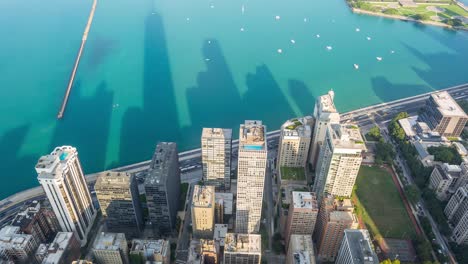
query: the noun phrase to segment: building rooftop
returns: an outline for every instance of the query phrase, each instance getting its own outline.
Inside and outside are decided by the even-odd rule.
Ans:
[[[66,251],[71,240],[73,236],[73,232],[58,232],[54,240],[51,244],[49,244],[47,257],[44,259],[43,264],[46,264],[59,263],[62,258],[62,255],[67,252]]]
[[[201,246],[200,241],[196,240],[192,240],[191,239],[190,244],[188,251],[188,258],[186,263],[189,264],[202,264],[203,259],[202,257],[201,250]]]
[[[351,200],[352,199],[341,199],[335,198],[334,201],[335,209],[339,211],[349,211],[353,212],[354,210],[354,206]]]
[[[202,133],[202,138],[212,138],[227,139],[231,139],[232,137],[232,129],[214,128],[203,128]]]
[[[215,193],[215,187],[213,186],[209,186],[195,185],[194,188],[192,202],[192,206],[197,207],[206,207],[210,208],[214,206],[213,202]]]
[[[47,179],[53,179],[62,176],[62,172],[67,166],[67,162],[78,154],[76,148],[69,146],[62,146],[60,147],[56,147],[49,155],[45,155],[40,158],[37,163],[35,167],[36,171],[38,174],[38,178]]]
[[[360,132],[360,129],[355,125],[331,124],[329,130],[332,140],[334,147],[334,151],[341,153],[354,154],[362,152],[367,150]]]
[[[301,192],[293,191],[292,193],[292,197],[293,205],[295,209],[306,209],[317,210],[318,212],[318,204],[317,202],[315,193],[309,192]]]
[[[215,224],[214,228],[214,232],[213,239],[215,242],[219,242],[220,246],[224,246],[227,233],[228,229],[228,225],[226,224]]]
[[[157,145],[150,164],[149,171],[145,180],[145,185],[148,184],[152,185],[157,184],[165,184],[169,169],[174,164],[171,164],[172,159],[174,154],[177,153],[177,147],[176,143],[172,142],[162,142]]]
[[[93,246],[93,250],[102,250],[115,251],[119,250],[122,244],[122,243],[126,244],[126,239],[124,234],[122,233],[107,233],[103,232],[99,235],[98,235],[95,241]]]
[[[307,117],[291,119],[287,121],[282,125],[281,129],[282,137],[286,139],[291,138],[291,139],[301,137],[299,138],[308,137],[310,138],[312,134],[312,130],[310,125],[312,122],[312,117],[308,116]]]
[[[159,240],[151,240],[133,239],[132,242],[131,252],[143,252],[144,256],[149,256],[158,255],[167,256],[168,253],[169,241],[161,239]]]
[[[0,230],[0,248],[23,248],[27,246],[33,239],[32,235],[26,234],[22,234],[20,230],[20,227],[7,225]]]
[[[437,105],[438,106],[438,110],[445,116],[455,116],[468,118],[466,114],[463,110],[447,91],[440,91],[442,92],[438,92],[431,94],[431,96],[434,101]]]
[[[104,172],[98,173],[97,178],[95,185],[95,188],[98,189],[102,187],[108,188],[111,187],[117,188],[121,187],[124,188],[128,188],[129,185],[130,187],[130,174],[123,172],[106,171]]]
[[[266,132],[266,128],[262,125],[262,121],[254,120],[246,120],[245,123],[240,126],[239,139],[239,147],[245,150],[261,151],[266,149],[266,138],[265,140]]]
[[[227,215],[232,215],[233,213],[233,193],[215,193],[215,202],[216,204],[220,204],[222,203],[224,210],[224,214]]]
[[[238,252],[254,254],[261,254],[261,236],[256,234],[245,234],[227,233],[225,240],[225,252],[231,252],[233,253]]]
[[[337,110],[334,104],[334,91],[330,90],[327,94],[323,95],[318,98],[318,102],[319,102],[321,107],[320,107],[322,112],[338,113],[337,112]]]
[[[348,244],[351,255],[353,259],[354,264],[379,264],[378,258],[373,249],[371,243],[369,234],[367,230],[363,229],[345,229],[345,235],[344,239],[347,239]]]
[[[17,214],[12,222],[12,226],[17,226],[23,228],[29,225],[34,218],[35,215],[39,212],[41,208],[41,204],[37,201],[33,201],[24,207],[23,206],[22,211],[21,211]]]
[[[416,122],[418,117],[416,116],[412,117],[405,118],[398,120],[398,122],[404,131],[406,135],[406,136],[411,137],[416,135],[415,131],[413,129],[417,122]]]
[[[355,222],[357,221],[356,217],[352,212],[346,211],[332,211],[331,213],[330,211],[330,216],[329,218],[331,222]]]
[[[468,155],[468,151],[467,150],[464,146],[464,145],[459,142],[453,142],[453,144],[457,150],[458,153],[462,156],[466,156]]]
[[[292,252],[293,256],[293,264],[310,264],[315,263],[315,259],[312,239],[310,235],[301,235],[293,234],[290,238],[289,247]]]

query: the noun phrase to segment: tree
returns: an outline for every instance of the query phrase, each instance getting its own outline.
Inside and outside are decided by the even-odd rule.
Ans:
[[[432,155],[434,155],[434,160],[439,161],[446,163],[453,164],[459,164],[462,162],[462,158],[454,147],[441,146],[435,147],[434,146],[428,148],[428,152]]]
[[[381,138],[381,132],[379,127],[377,126],[372,127],[369,131],[368,134],[371,139],[375,141],[379,141]]]
[[[413,18],[420,21],[425,20],[430,20],[430,15],[426,14],[428,13],[425,13],[421,14],[417,14],[413,16]]]
[[[431,245],[427,240],[420,236],[417,236],[414,242],[415,242],[416,247],[415,248],[419,257],[421,261],[431,261],[432,257],[432,254],[431,256],[432,249]]]
[[[421,194],[421,193],[418,188],[414,185],[407,185],[405,188],[405,193],[409,201],[413,203],[413,204],[419,201]]]
[[[389,143],[381,141],[379,141],[376,145],[376,152],[375,163],[379,165],[383,163],[391,164],[393,160],[395,157],[395,151],[393,150],[393,146]]]

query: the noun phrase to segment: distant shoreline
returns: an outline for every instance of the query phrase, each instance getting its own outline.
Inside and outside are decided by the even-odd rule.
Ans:
[[[454,27],[441,22],[432,21],[418,20],[404,16],[399,15],[395,15],[385,14],[380,12],[376,12],[364,10],[357,8],[352,7],[349,3],[350,2],[346,1],[347,4],[353,13],[362,14],[387,18],[394,19],[411,22],[423,24],[435,26],[442,27],[449,29],[458,30],[463,30],[468,31],[468,28],[462,27]]]

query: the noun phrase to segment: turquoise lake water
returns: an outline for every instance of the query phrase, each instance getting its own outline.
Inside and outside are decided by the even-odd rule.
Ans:
[[[99,0],[95,17],[64,118],[55,120],[65,90],[91,6],[92,0],[2,0],[0,4],[0,96],[0,144],[1,198],[23,189],[38,185],[34,168],[37,159],[59,145],[72,145],[77,147],[86,173],[149,159],[158,141],[177,141],[180,151],[198,147],[202,127],[232,127],[237,138],[239,124],[245,119],[262,119],[269,130],[277,130],[284,120],[313,112],[314,99],[330,89],[335,90],[337,107],[343,112],[383,101],[387,101],[468,82],[468,33],[374,17],[352,14],[343,0],[320,1],[316,0],[234,0],[230,1],[218,0]],[[359,64],[359,70],[354,69],[353,64]]]

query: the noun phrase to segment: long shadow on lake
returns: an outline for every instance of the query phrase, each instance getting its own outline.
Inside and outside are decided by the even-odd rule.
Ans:
[[[184,135],[196,135],[201,133],[203,127],[215,127],[230,128],[235,124],[240,123],[242,119],[240,117],[244,116],[244,112],[241,106],[241,98],[218,41],[216,40],[203,41],[202,52],[206,65],[206,70],[199,73],[197,77],[197,86],[187,89],[187,97],[192,126],[184,129]]]
[[[371,79],[372,88],[374,92],[382,101],[386,102],[420,94],[428,92],[434,90],[431,87],[423,85],[399,84],[391,83],[386,77],[380,76]]]
[[[82,161],[85,173],[100,171],[105,169],[107,144],[110,127],[110,121],[113,109],[113,92],[107,86],[106,82],[101,82],[96,89],[94,95],[87,97],[82,95],[80,82],[78,80],[73,89],[73,95],[67,108],[67,112],[63,119],[56,121],[58,122],[50,145],[50,152],[57,146],[68,145],[76,147],[79,153],[80,159]],[[48,154],[47,152],[40,155]]]
[[[313,96],[308,88],[304,82],[297,80],[292,79],[288,81],[289,91],[290,94],[293,99],[299,108],[303,116],[308,115],[310,115],[313,111],[315,103],[315,97]]]
[[[169,62],[169,58],[163,21],[161,17],[157,12],[146,17],[145,26],[143,87],[143,108],[131,108],[126,111],[123,118],[121,130],[120,157],[120,165],[141,161],[142,157],[150,158],[157,140],[168,141],[178,141],[180,133],[173,84]]]
[[[29,125],[25,124],[6,131],[0,138],[0,157],[2,157],[2,161],[0,164],[0,169],[3,173],[2,181],[8,184],[9,187],[0,189],[1,191],[0,196],[1,200],[14,193],[31,187],[30,183],[31,183],[30,177],[34,177],[35,173],[34,166],[38,158],[33,155],[21,156],[19,152],[23,145],[28,132],[30,129]],[[4,192],[4,190],[8,190],[8,192]]]

